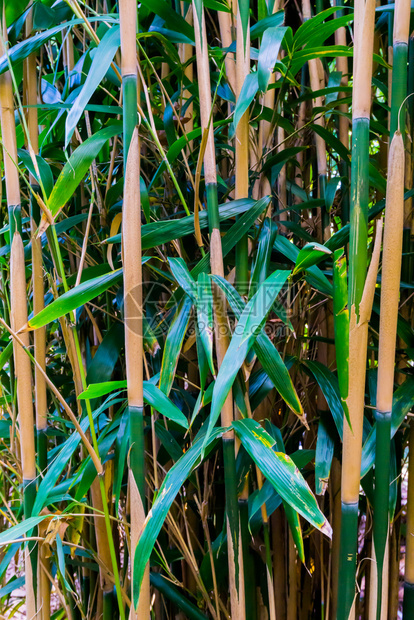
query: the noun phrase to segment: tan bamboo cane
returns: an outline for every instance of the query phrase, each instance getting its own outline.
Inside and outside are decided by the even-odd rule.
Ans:
[[[382,263],[380,320],[376,414],[377,423],[375,481],[374,529],[374,541],[377,563],[377,571],[373,570],[377,583],[377,588],[372,593],[375,604],[371,612],[372,619],[386,617],[386,604],[388,597],[387,561],[384,556],[388,541],[389,472],[391,431],[391,420],[394,380],[397,327],[402,257],[404,211],[404,174],[405,170],[403,137],[400,132],[396,130],[389,149],[385,216],[383,256]],[[381,599],[385,602],[380,605]]]
[[[367,276],[367,232],[368,186],[366,182],[369,162],[369,124],[371,100],[371,84],[375,13],[375,0],[357,0],[354,29],[355,47],[355,67],[353,90],[353,150],[352,155],[349,284],[348,294],[350,319],[349,336],[349,390],[346,399],[351,426],[344,418],[341,499],[342,503],[340,564],[336,571],[340,579],[337,613],[338,620],[347,620],[354,617],[355,582],[356,564],[358,509],[365,395],[365,383],[368,325],[375,286],[377,251],[380,236],[377,232],[376,245]]]
[[[198,11],[193,0],[193,12],[197,65],[197,77],[199,92],[201,124],[203,134],[208,133],[204,157],[204,167],[210,235],[210,266],[212,274],[224,277],[224,270],[218,210],[216,161],[213,129],[210,119],[212,102],[211,95],[210,75],[204,10]],[[227,528],[231,615],[242,620],[245,616],[243,565],[240,540],[240,526],[236,490],[226,481],[226,505],[228,509]],[[221,289],[213,284],[215,335],[215,342],[218,368],[220,368],[229,344],[226,302]],[[223,448],[226,476],[235,468],[235,445],[234,430],[228,430],[223,439]],[[230,391],[221,412],[221,422],[224,427],[231,427],[233,420],[233,399]],[[235,522],[230,520],[229,514],[235,515]],[[233,476],[229,475],[227,480]]]
[[[122,231],[124,278],[125,353],[128,391],[128,404],[132,415],[140,419],[130,422],[143,424],[142,414],[144,405],[143,398],[143,345],[142,322],[142,278],[141,255],[141,220],[139,174],[140,160],[138,130],[135,129],[129,148],[125,179]],[[134,559],[134,554],[145,519],[144,472],[134,471],[134,463],[130,463],[129,484],[131,508],[131,558]],[[140,592],[137,610],[131,609],[130,619],[147,619],[150,615],[149,565],[147,566]],[[137,454],[136,459],[144,460],[143,443],[140,447],[141,454]]]
[[[0,76],[1,127],[3,150],[3,157],[5,172],[7,201],[9,212],[11,250],[10,259],[10,289],[11,321],[13,329],[17,331],[28,322],[24,249],[21,234],[20,193],[17,163],[17,150],[11,73],[7,71]],[[20,446],[23,482],[23,491],[24,513],[26,518],[30,517],[36,490],[35,484],[36,474],[33,403],[32,398],[32,380],[30,360],[22,349],[14,343],[13,348],[15,371],[17,386],[17,401],[20,436]],[[25,547],[26,612],[29,619],[36,615],[36,606],[33,582],[33,571],[29,547]],[[7,36],[5,13],[5,4],[3,8],[0,47],[0,55],[4,55]],[[26,346],[29,346],[29,334],[25,333],[22,337]]]
[[[29,148],[35,157],[39,152],[38,135],[37,93],[37,73],[36,52],[29,55],[24,64],[24,103],[26,107],[26,117]],[[37,447],[37,458],[39,469],[42,475],[47,466],[47,399],[46,382],[44,376],[37,366],[35,366],[35,404]],[[44,308],[44,294],[42,248],[41,240],[37,235],[37,228],[40,222],[40,213],[36,202],[32,197],[31,214],[32,277],[33,287],[33,311],[35,315]],[[48,577],[45,571],[50,571],[50,561],[42,545],[39,545],[39,549],[37,573],[37,608],[42,620],[50,620],[50,585]],[[34,356],[42,369],[46,371],[46,326],[34,331]],[[25,26],[26,38],[31,35],[33,20],[33,14],[31,10],[27,17]],[[35,178],[30,175],[30,182],[34,190],[39,192],[39,187]]]

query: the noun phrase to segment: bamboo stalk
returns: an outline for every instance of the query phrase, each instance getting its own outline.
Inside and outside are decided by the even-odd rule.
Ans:
[[[207,43],[204,10],[193,0],[193,13],[196,48],[197,73],[199,92],[201,124],[203,134],[208,133],[204,157],[204,167],[210,239],[210,266],[212,274],[224,277],[223,252],[222,252],[218,206],[216,162],[213,130],[210,118],[212,104]],[[235,462],[235,444],[234,431],[230,430],[223,436],[223,450],[226,498],[229,576],[230,582],[230,594],[232,617],[243,619],[245,615],[243,572],[243,560],[241,550],[241,531],[238,507]],[[226,307],[226,301],[222,292],[217,286],[213,286],[215,330],[215,339],[218,369],[220,367],[228,347],[229,340]],[[230,428],[233,421],[233,400],[230,392],[221,411],[221,422],[223,427]]]
[[[17,150],[12,85],[12,80],[9,70],[0,76],[1,129],[3,148],[3,157],[6,181],[6,189],[9,218],[11,249],[10,260],[10,294],[11,322],[15,332],[28,322],[24,249],[21,234],[21,214],[19,181],[17,163]],[[36,491],[36,467],[31,365],[29,359],[23,350],[13,342],[13,352],[17,389],[17,399],[23,484],[23,501],[25,518],[30,518]],[[26,614],[30,619],[36,615],[35,585],[35,577],[33,569],[37,562],[29,556],[34,544],[30,544],[25,549]],[[5,4],[3,7],[0,47],[0,56],[5,53],[4,42],[7,42],[7,34],[5,12]],[[29,347],[29,334],[25,333],[23,337],[25,345]]]
[[[397,129],[391,143],[388,161],[388,175],[386,201],[381,286],[381,302],[378,365],[376,424],[375,495],[374,508],[374,541],[377,566],[377,618],[381,619],[382,588],[388,589],[388,584],[382,580],[385,549],[388,537],[389,515],[389,477],[392,403],[393,395],[396,339],[400,286],[404,214],[404,146],[401,134]]]
[[[412,617],[412,611],[414,608],[414,422],[411,421],[409,435],[409,451],[408,474],[407,505],[406,540],[405,569],[404,578],[404,595],[403,620],[410,620]]]
[[[24,82],[24,102],[27,106],[27,122],[29,147],[35,156],[39,150],[38,141],[38,117],[36,105],[37,101],[37,79],[36,54],[32,53],[25,61]],[[44,307],[43,264],[41,239],[36,235],[40,220],[40,211],[37,201],[31,196],[32,264],[33,290],[33,314],[40,312]],[[35,401],[38,467],[42,473],[47,468],[47,402],[46,383],[43,376],[35,366]],[[45,357],[46,353],[46,327],[34,331],[34,356],[44,371],[46,367]],[[31,11],[26,20],[26,36],[31,35],[33,17]],[[34,191],[38,193],[40,189],[35,178],[30,175],[30,182]]]
[[[122,231],[122,247],[124,271],[124,310],[125,332],[125,352],[130,420],[130,440],[131,444],[129,476],[131,515],[131,549],[132,575],[135,549],[145,520],[145,459],[144,436],[143,367],[142,295],[141,236],[140,179],[140,150],[137,123],[137,56],[136,49],[137,5],[131,0],[121,0],[119,4],[121,25],[122,78],[124,94],[124,158],[125,174]],[[131,608],[130,618],[149,619],[150,613],[149,565],[147,566],[140,591],[137,609]]]

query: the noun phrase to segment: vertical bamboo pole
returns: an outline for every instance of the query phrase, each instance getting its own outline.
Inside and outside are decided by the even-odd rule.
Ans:
[[[124,119],[124,161],[125,173],[122,227],[122,249],[124,273],[124,298],[125,350],[131,447],[130,455],[129,483],[131,507],[131,561],[133,565],[135,550],[145,519],[145,456],[144,433],[143,370],[142,292],[141,235],[140,180],[140,151],[137,124],[137,56],[136,52],[137,6],[135,0],[119,0],[120,13]],[[130,618],[134,620],[148,620],[150,616],[149,566],[147,566],[139,595],[138,607],[135,611],[131,605]]]
[[[40,369],[46,371],[46,326],[34,331],[34,356],[40,367],[35,366],[35,403],[36,425],[37,460],[38,468],[43,476],[47,466],[47,402],[46,381]],[[24,62],[24,104],[28,106],[26,110],[26,118],[28,133],[28,145],[33,155],[37,155],[39,150],[38,141],[38,117],[36,105],[37,101],[37,78],[36,53],[32,53]],[[40,211],[36,201],[31,195],[31,231],[32,259],[33,311],[35,315],[44,308],[43,265],[41,239],[37,237],[37,231],[40,221]],[[37,573],[37,608],[42,620],[48,620],[50,616],[50,582],[45,570],[50,571],[50,562],[44,547],[40,543],[39,547]],[[31,10],[26,19],[25,32],[27,38],[31,35],[33,20],[33,14]],[[30,182],[34,192],[39,192],[40,188],[35,178],[30,175]]]
[[[351,191],[349,291],[350,326],[349,345],[349,391],[347,401],[351,426],[344,420],[342,474],[342,489],[341,540],[340,563],[338,569],[340,584],[338,595],[337,620],[347,620],[354,617],[355,580],[357,549],[358,508],[362,444],[362,434],[364,410],[366,360],[368,325],[376,277],[376,272],[372,283],[366,278],[367,256],[367,235],[369,140],[369,128],[373,45],[375,14],[375,0],[357,0],[354,31],[355,42],[353,100]],[[368,274],[376,267],[373,256]]]
[[[204,155],[204,167],[210,238],[210,265],[212,274],[224,277],[224,271],[218,206],[216,162],[213,130],[210,118],[212,104],[211,97],[210,75],[205,20],[202,4],[193,0],[193,13],[196,49],[197,73],[199,92],[201,124],[203,134],[207,133],[206,149]],[[229,430],[223,437],[223,448],[226,500],[228,555],[231,608],[231,616],[243,620],[245,616],[243,565],[240,541],[241,537],[240,520],[238,508],[235,457],[235,439],[233,430]],[[226,310],[226,301],[220,288],[213,285],[216,353],[219,369],[228,347],[228,328]],[[221,411],[221,422],[223,427],[231,427],[233,420],[233,400],[230,392]]]
[[[399,125],[399,110],[406,95],[407,85],[407,65],[409,28],[411,5],[410,0],[397,0],[395,6],[393,46],[393,62],[390,131],[391,144],[389,148],[382,275],[381,286],[381,306],[378,363],[378,379],[376,421],[375,497],[374,502],[374,528],[373,532],[376,562],[376,597],[372,599],[376,603],[371,612],[378,620],[382,618],[383,601],[388,601],[388,584],[387,573],[384,569],[385,550],[388,544],[389,516],[389,478],[392,404],[396,339],[403,243],[404,207],[404,180],[405,168],[403,135],[396,129]],[[403,122],[404,113],[400,117]]]
[[[1,129],[3,148],[3,158],[5,170],[7,202],[9,215],[11,249],[10,264],[10,297],[12,330],[16,332],[26,324],[28,316],[27,306],[24,248],[21,233],[21,213],[19,179],[17,164],[17,152],[11,72],[7,71],[0,76]],[[13,341],[13,350],[17,389],[17,399],[23,484],[24,518],[30,517],[36,492],[36,469],[31,366],[30,359],[22,348]],[[26,614],[28,618],[34,618],[36,611],[34,577],[29,547],[25,547]],[[0,45],[0,56],[5,53],[4,43],[7,39],[5,12],[5,5],[3,4]],[[29,333],[24,333],[21,338],[25,346],[30,346]]]
[[[389,479],[392,406],[394,379],[396,338],[399,300],[404,216],[404,146],[401,133],[397,130],[394,134],[389,152],[384,235],[384,242],[382,266],[380,327],[379,338],[376,425],[375,493],[374,506],[374,541],[377,566],[377,619],[381,619],[382,588],[388,588],[388,583],[382,580],[385,549],[388,537],[389,513]]]

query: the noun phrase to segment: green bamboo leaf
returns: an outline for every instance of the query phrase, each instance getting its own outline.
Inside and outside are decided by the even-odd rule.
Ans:
[[[258,87],[262,92],[266,92],[268,84],[276,62],[283,39],[288,28],[279,26],[277,27],[269,28],[264,32],[259,51],[258,64]]]
[[[179,589],[172,584],[170,580],[166,578],[159,573],[151,572],[150,575],[150,583],[165,597],[180,609],[188,620],[207,620],[207,616],[201,612],[197,606],[192,603],[181,593]]]
[[[274,301],[285,283],[290,271],[278,270],[271,275],[259,288],[257,292],[245,306],[242,311],[228,348],[218,373],[214,388],[206,438],[208,438],[220,414],[223,405],[232,386],[237,374],[254,342],[262,329],[267,316],[271,309]]]
[[[19,539],[30,530],[31,530],[35,527],[46,518],[50,518],[50,515],[43,515],[41,516],[35,516],[25,519],[20,523],[16,525],[11,527],[0,533],[0,546],[8,545],[12,541]],[[24,542],[24,539],[21,540]]]
[[[108,140],[118,134],[122,129],[121,125],[111,125],[97,132],[76,148],[61,172],[58,178],[48,201],[48,206],[54,218],[69,200],[84,177],[87,173],[92,163]]]
[[[184,34],[194,43],[194,30],[190,25],[181,15],[171,8],[170,4],[164,0],[142,0],[142,6],[149,10],[149,12],[154,13],[163,19],[170,29],[171,29]]]
[[[168,472],[161,486],[153,505],[146,518],[143,530],[134,553],[134,565],[133,580],[134,603],[135,609],[138,603],[140,590],[146,566],[159,533],[171,506],[182,485],[201,461],[202,450],[206,451],[223,433],[224,429],[214,429],[205,446],[203,438],[198,435],[191,446]]]
[[[325,246],[315,242],[311,242],[306,244],[299,252],[297,256],[295,266],[292,275],[294,275],[300,271],[305,270],[323,260],[327,255],[332,254],[331,250]]]
[[[52,462],[48,467],[47,471],[39,485],[32,512],[33,516],[37,514],[48,504],[48,499],[55,485],[62,473],[68,462],[81,442],[81,438],[78,431],[74,431],[63,444],[59,452]],[[122,401],[116,398],[117,394],[115,395],[105,400],[101,406],[93,412],[93,419],[96,420],[110,406]],[[85,417],[80,423],[81,428],[84,433],[89,429],[89,418]]]
[[[196,303],[197,299],[197,285],[190,273],[185,262],[181,257],[177,258],[173,258],[169,257],[168,260],[173,275],[175,279],[189,297],[192,299],[193,303]]]
[[[306,281],[318,290],[330,297],[333,295],[333,286],[319,268],[315,264],[307,269],[305,277]],[[289,242],[284,236],[278,235],[275,240],[274,249],[280,252],[295,264],[299,253],[299,249],[294,244]],[[330,245],[328,249],[332,249]]]
[[[267,335],[263,332],[258,335],[253,347],[256,354],[264,370],[282,397],[295,414],[299,416],[303,416],[303,409],[285,364],[276,348]],[[239,319],[245,307],[243,300],[234,288],[224,279],[217,276],[213,276],[214,281],[222,288],[237,319]]]
[[[313,36],[315,32],[315,28],[317,28],[323,23],[325,19],[331,16],[331,15],[339,10],[342,10],[347,7],[337,5],[339,6],[331,7],[325,10],[320,12],[316,15],[310,19],[305,21],[297,30],[294,37],[294,41],[295,47],[301,47],[308,42],[309,38]]]
[[[333,456],[334,455],[335,439],[329,431],[328,427],[321,415],[318,425],[317,441],[316,445],[315,462],[315,490],[317,495],[323,495],[325,492],[328,484]]]
[[[118,269],[102,276],[90,279],[82,283],[63,294],[47,306],[30,320],[28,324],[29,329],[37,329],[67,314],[98,296],[107,290],[121,279],[123,274],[122,269]]]
[[[175,422],[184,428],[188,429],[188,423],[186,418],[180,410],[162,391],[149,381],[143,381],[144,393],[144,402],[150,405],[160,413],[169,419]],[[127,383],[125,379],[121,381],[109,381],[91,384],[77,397],[81,400],[90,400],[98,398],[118,390],[123,390],[127,388]]]
[[[304,368],[310,370],[317,382],[323,394],[331,412],[340,437],[342,438],[343,428],[343,422],[344,412],[340,398],[338,381],[334,374],[325,366],[321,363],[315,360],[307,360],[303,362]]]
[[[250,33],[250,37],[251,41],[252,41],[261,36],[268,28],[272,28],[282,26],[285,18],[284,12],[283,10],[274,13],[260,20],[255,24],[251,26]]]
[[[298,512],[288,503],[283,499],[283,506],[291,533],[298,552],[299,559],[304,563],[305,559],[304,545],[301,526]],[[286,453],[285,447],[280,429],[274,425],[268,420],[265,421],[266,430],[275,440],[274,452],[279,453]],[[292,460],[299,469],[301,469],[300,458],[304,456],[299,451],[295,454],[291,455]],[[305,456],[303,467],[309,462]]]
[[[82,19],[74,19],[60,24],[43,32],[38,33],[11,47],[8,52],[8,57],[12,64],[20,62],[27,58],[31,54],[36,51],[57,34],[61,33],[64,29],[69,29],[73,26],[85,23]],[[97,17],[91,17],[87,20],[91,23],[100,22],[116,23],[116,18],[108,15],[104,15]],[[0,59],[0,75],[10,68],[9,67],[7,56],[3,55]]]
[[[13,343],[11,340],[2,351],[0,355],[0,370],[2,370],[8,361],[9,361],[13,354]]]
[[[253,72],[246,76],[235,107],[234,114],[234,128],[236,128],[239,122],[245,113],[248,109],[254,98],[259,89],[258,72]]]
[[[84,84],[79,94],[75,100],[66,118],[65,131],[65,148],[67,148],[77,124],[83,113],[86,106],[102,80],[105,76],[112,62],[116,52],[120,45],[120,30],[119,26],[114,26],[106,32],[97,48],[94,51],[93,60]]]
[[[162,244],[167,243],[174,239],[178,239],[190,234],[194,234],[194,215],[191,215],[172,220],[161,220],[142,225],[142,249],[149,249]],[[220,222],[225,221],[230,218],[243,214],[253,208],[257,203],[250,199],[241,199],[239,200],[231,201],[219,206],[219,214]],[[208,228],[208,216],[206,211],[199,212],[199,224],[201,229]],[[103,243],[121,243],[121,234],[118,234],[106,239]]]
[[[211,287],[210,278],[204,273],[200,273],[198,277],[197,286],[197,301],[196,305],[197,313],[197,323],[200,337],[211,373],[215,376],[213,357],[214,320],[213,313],[213,297]]]
[[[252,419],[245,419],[233,422],[233,428],[244,447],[263,474],[271,483],[282,498],[293,508],[315,527],[328,536],[332,537],[332,528],[321,511],[312,492],[292,460],[288,455],[274,451],[275,439],[264,430],[258,422]]]
[[[181,302],[178,307],[174,318],[169,329],[165,343],[162,361],[159,386],[160,390],[168,396],[173,383],[180,353],[190,318],[191,309],[193,304],[192,300],[186,295]]]
[[[185,416],[175,404],[158,388],[149,381],[144,381],[144,401],[170,420],[175,422],[182,427],[186,429],[188,428],[188,422]]]
[[[40,155],[36,155],[36,159],[39,175],[38,174],[33,164],[33,162],[29,152],[23,149],[18,149],[18,155],[27,169],[38,182],[41,181],[47,197],[52,192],[53,186],[53,175],[49,165]]]
[[[252,272],[249,293],[250,298],[253,291],[257,290],[257,287],[267,278],[269,267],[272,249],[277,232],[277,225],[269,218],[265,218],[262,229],[259,237],[257,250]]]

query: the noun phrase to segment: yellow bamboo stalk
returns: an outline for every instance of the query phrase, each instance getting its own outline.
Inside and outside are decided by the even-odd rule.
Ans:
[[[20,439],[20,445],[24,494],[25,512],[31,508],[29,497],[33,497],[36,474],[33,406],[32,397],[32,381],[30,360],[19,346],[13,343],[14,366],[17,383],[17,398]],[[7,202],[11,218],[15,217],[15,210],[20,212],[20,193],[17,163],[17,152],[11,72],[7,71],[0,76],[1,129],[3,146],[3,157],[5,170]],[[20,232],[16,229],[11,242],[10,271],[10,287],[11,321],[15,332],[27,323],[27,305],[24,248]],[[36,605],[33,584],[33,574],[29,548],[25,550],[26,611],[28,619],[36,615]],[[2,36],[0,42],[0,56],[5,53],[4,45],[7,41],[7,34],[5,14],[5,4],[3,4],[2,25]],[[29,346],[29,334],[23,334],[25,344]],[[17,228],[10,222],[10,230]]]
[[[233,41],[233,33],[234,29],[233,18],[233,13],[229,13],[221,11],[218,11],[218,17],[221,41],[223,48],[229,48]],[[229,85],[235,94],[237,89],[236,82],[236,65],[233,53],[227,53],[225,60],[226,74]]]
[[[138,130],[135,129],[129,149],[125,178],[122,229],[122,240],[124,275],[125,355],[129,406],[143,410],[144,405],[143,396],[143,344],[142,321],[142,276],[141,253],[141,220],[140,197],[140,159]],[[130,469],[129,479],[131,510],[131,556],[132,562],[145,519],[145,507],[133,473]],[[141,587],[138,606],[135,611],[131,605],[130,618],[135,620],[148,619],[150,615],[149,565],[147,566]]]
[[[397,131],[391,143],[388,162],[388,174],[385,215],[381,286],[381,305],[378,362],[377,404],[377,410],[383,412],[391,411],[393,394],[396,340],[402,254],[402,245],[404,214],[404,146],[401,133]]]
[[[368,328],[368,324],[371,314],[380,255],[382,220],[378,220],[376,228],[376,236],[373,253],[366,280],[364,291],[360,305],[360,315],[358,320],[353,306],[351,309],[349,343],[349,393],[347,401],[352,431],[348,423],[344,422],[343,459],[347,464],[347,468],[342,468],[342,502],[347,503],[352,503],[358,500],[359,494],[361,462],[359,453],[362,449],[362,424],[360,423],[363,418],[365,401],[365,374]]]
[[[22,348],[14,343],[13,347],[15,371],[17,382],[17,392],[18,414],[20,434],[20,444],[23,480],[25,485],[35,485],[36,472],[35,455],[34,420],[32,394],[32,377],[30,360]],[[27,306],[24,249],[21,235],[17,231],[12,240],[10,274],[11,321],[13,331],[17,331],[27,323]],[[25,555],[26,597],[27,618],[34,617],[36,610],[31,559],[28,548]],[[29,347],[29,333],[24,333],[21,338],[25,346]],[[30,491],[34,491],[33,487]]]
[[[339,138],[342,144],[348,149],[349,147],[349,120],[345,115],[348,111],[348,106],[346,103],[339,106],[339,110],[341,114],[339,117]],[[348,60],[346,56],[338,56],[336,59],[336,69],[342,73],[341,81],[341,85],[346,86],[348,85]],[[336,30],[335,35],[335,45],[347,46],[346,30],[344,26]],[[337,98],[341,99],[346,97],[346,93],[340,92]]]
[[[44,307],[43,265],[41,239],[36,235],[37,223],[32,219],[31,223],[32,233],[32,263],[33,285],[33,311],[36,316]],[[44,431],[47,426],[47,407],[46,384],[43,376],[36,366],[35,371],[35,394],[36,424],[37,430]],[[24,71],[24,103],[28,106],[35,106],[37,102],[37,79],[36,54],[32,54],[25,60]],[[38,143],[38,115],[36,107],[28,107],[26,113],[29,143],[33,152],[36,156],[39,150]],[[46,327],[34,331],[34,356],[45,371],[46,333]],[[26,20],[26,37],[30,36],[32,28],[32,12],[30,12]],[[29,181],[34,182],[33,177]]]

